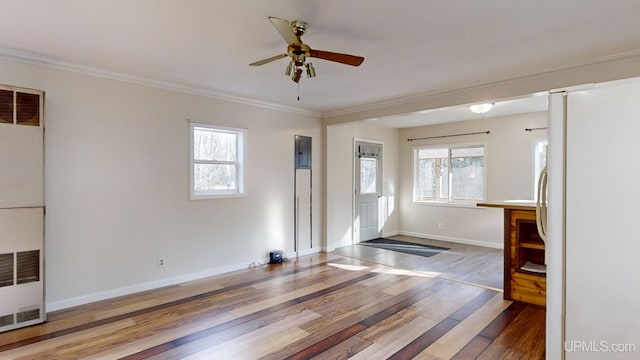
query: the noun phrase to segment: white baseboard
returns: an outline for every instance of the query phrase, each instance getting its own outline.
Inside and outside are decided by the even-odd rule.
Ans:
[[[246,269],[255,264],[263,265],[269,262],[269,258],[263,258],[246,263],[236,264],[214,268],[202,271],[148,282],[104,291],[94,293],[72,298],[56,301],[46,302],[46,311],[49,312],[81,305],[89,303],[108,299],[140,292],[178,284],[239,270]],[[301,256],[308,255],[320,252],[320,248],[313,248],[300,251],[298,255]],[[287,253],[288,258],[295,257],[295,252]]]
[[[312,248],[308,249],[305,249],[301,250],[298,252],[298,256],[304,256],[313,254],[321,252],[321,249],[319,248]],[[287,258],[295,258],[296,256],[295,250],[291,252],[287,252],[286,254]]]
[[[385,238],[394,236],[402,234],[398,231],[393,231],[391,232],[383,232],[381,236]]]
[[[482,241],[466,239],[446,236],[431,234],[415,233],[417,232],[400,231],[400,235],[404,235],[409,236],[421,238],[436,240],[451,242],[484,247],[499,249],[504,249],[504,243],[498,243]]]

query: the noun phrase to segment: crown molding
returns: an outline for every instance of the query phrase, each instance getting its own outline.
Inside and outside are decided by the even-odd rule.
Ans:
[[[120,72],[112,71],[65,61],[42,55],[26,52],[5,48],[0,48],[0,60],[4,60],[49,68],[102,78],[126,82],[149,87],[189,94],[203,96],[219,100],[260,107],[267,109],[274,110],[306,116],[318,117],[322,116],[320,112],[287,106],[281,104],[224,93],[210,89],[151,79]]]
[[[640,58],[640,49],[635,49],[630,51],[622,52],[596,58],[569,67],[550,69],[533,74],[510,78],[488,83],[478,82],[480,83],[469,84],[465,87],[453,87],[441,89],[434,91],[381,100],[322,112],[322,119],[342,117],[365,112],[371,112],[397,106],[402,106],[438,96],[453,94],[458,92],[484,88],[521,81],[525,81],[543,76],[557,74],[613,62],[628,59]]]

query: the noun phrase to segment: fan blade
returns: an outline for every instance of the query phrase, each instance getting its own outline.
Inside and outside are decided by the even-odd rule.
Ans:
[[[286,54],[281,54],[275,56],[258,61],[248,64],[251,66],[258,66],[266,64],[271,62],[289,56]]]
[[[276,29],[286,41],[288,45],[300,45],[300,41],[296,35],[291,28],[289,21],[280,18],[269,16],[269,19],[273,25]]]
[[[325,51],[319,50],[310,50],[310,56],[326,60],[350,65],[354,66],[358,66],[364,61],[364,57],[332,52]]]

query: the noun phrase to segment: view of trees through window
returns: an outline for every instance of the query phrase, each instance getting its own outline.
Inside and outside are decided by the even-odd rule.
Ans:
[[[360,158],[360,193],[364,194],[369,193],[377,193],[376,173],[377,175],[377,160],[374,158]]]
[[[192,197],[207,197],[242,193],[243,139],[245,130],[224,127],[192,124],[192,193]]]
[[[194,190],[232,190],[236,189],[237,136],[235,133],[222,132],[209,129],[199,128],[195,128],[193,133],[194,139]]]
[[[415,160],[414,201],[436,201],[445,202],[459,200],[482,200],[484,196],[484,147],[479,145],[474,147],[419,148],[414,151]]]

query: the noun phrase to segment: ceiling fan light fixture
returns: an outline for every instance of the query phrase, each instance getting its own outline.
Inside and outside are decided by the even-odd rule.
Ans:
[[[484,103],[482,104],[474,104],[469,106],[469,110],[474,113],[477,114],[482,114],[486,113],[492,109],[494,105],[494,103]]]
[[[308,78],[313,78],[316,76],[316,72],[314,67],[313,67],[312,63],[307,63],[306,66],[307,74]]]
[[[285,75],[289,76],[293,76],[293,75],[295,71],[296,65],[295,67],[295,62],[292,60],[291,60],[288,65],[285,72]]]
[[[303,53],[294,52],[293,57],[296,66],[303,66],[305,62],[305,54]]]
[[[269,20],[287,44],[287,52],[250,63],[249,66],[261,66],[286,57],[290,57],[290,61],[285,70],[285,75],[289,76],[294,82],[298,83],[305,68],[309,78],[316,77],[316,71],[312,64],[305,62],[311,57],[353,66],[358,66],[364,61],[364,57],[321,50],[313,49],[302,41],[301,37],[305,34],[309,26],[306,22],[298,20],[290,22],[288,20],[272,16],[268,16]]]
[[[303,70],[299,68],[298,67],[292,75],[291,74],[291,79],[296,83],[298,83],[300,81],[302,74]]]

